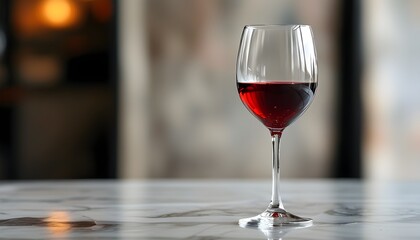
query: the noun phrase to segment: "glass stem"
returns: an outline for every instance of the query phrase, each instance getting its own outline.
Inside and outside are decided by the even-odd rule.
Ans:
[[[282,133],[283,132],[273,132],[271,133],[272,137],[272,195],[271,202],[269,208],[276,209],[280,208],[284,210],[284,207],[279,193],[280,173],[280,141]]]

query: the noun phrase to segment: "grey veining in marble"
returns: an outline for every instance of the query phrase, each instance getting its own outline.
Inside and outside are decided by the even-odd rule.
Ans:
[[[255,229],[245,229],[238,226],[238,219],[259,214],[267,206],[270,195],[270,183],[266,181],[230,181],[166,180],[164,181],[66,181],[44,182],[5,182],[0,184],[0,239],[204,239],[332,239],[420,239],[420,182],[390,183],[362,183],[355,181],[314,180],[296,181],[283,181],[281,185],[282,196],[286,208],[293,213],[314,219],[314,226],[299,229],[285,228],[262,231]]]

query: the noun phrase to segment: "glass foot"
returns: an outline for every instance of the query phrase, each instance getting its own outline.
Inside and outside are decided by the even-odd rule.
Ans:
[[[261,229],[269,229],[278,226],[298,226],[307,227],[312,225],[312,219],[300,217],[292,214],[283,209],[278,208],[271,209],[269,208],[259,215],[249,218],[240,219],[238,224],[242,227],[257,227]]]

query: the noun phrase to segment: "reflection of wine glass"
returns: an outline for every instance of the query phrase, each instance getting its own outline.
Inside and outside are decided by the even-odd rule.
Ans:
[[[267,239],[268,240],[282,240],[283,237],[289,232],[308,227],[311,225],[284,225],[280,228],[272,227],[267,228],[263,228],[244,226],[244,228],[250,229],[254,229],[258,230],[264,234]]]
[[[311,27],[304,25],[256,25],[244,27],[237,62],[237,86],[240,97],[247,109],[271,131],[273,149],[272,156],[273,160],[272,193],[271,202],[266,210],[259,215],[251,218],[242,219],[238,222],[242,226],[250,226],[269,227],[290,224],[308,225],[312,223],[312,219],[299,217],[288,212],[284,208],[279,193],[279,179],[280,175],[279,164],[279,147],[280,139],[284,129],[301,115],[307,109],[313,98],[317,84],[317,65],[315,49]]]

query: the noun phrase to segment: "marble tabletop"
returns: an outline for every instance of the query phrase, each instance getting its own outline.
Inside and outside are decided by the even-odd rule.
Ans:
[[[287,210],[299,215],[312,218],[314,222],[313,226],[305,228],[277,228],[270,230],[261,230],[254,228],[241,228],[237,223],[238,219],[255,215],[263,211],[269,203],[270,191],[270,182],[253,180],[178,180],[129,181],[103,180],[99,181],[52,181],[30,182],[0,182],[0,239],[187,239],[324,239],[420,239],[420,182],[392,182],[370,183],[346,180],[282,180],[281,187],[283,201]]]

